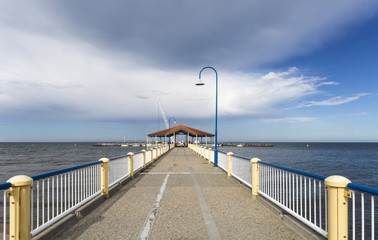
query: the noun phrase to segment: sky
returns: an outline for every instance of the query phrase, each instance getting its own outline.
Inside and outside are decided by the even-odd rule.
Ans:
[[[123,1],[71,1],[42,1],[0,0],[1,13],[0,18],[0,142],[123,141],[145,140],[146,134],[165,128],[158,105],[159,98],[167,117],[176,117],[177,123],[214,133],[216,83],[214,70],[207,69],[202,72],[203,87],[195,86],[199,72],[204,66],[213,66],[218,73],[218,141],[287,142],[378,142],[378,67],[378,4],[376,0],[292,1],[254,0],[169,1],[165,0]]]

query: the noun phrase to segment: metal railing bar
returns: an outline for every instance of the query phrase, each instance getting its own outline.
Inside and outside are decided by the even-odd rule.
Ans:
[[[38,180],[52,176],[67,172],[68,172],[82,168],[89,166],[95,165],[97,164],[101,164],[100,160],[95,162],[93,162],[81,165],[68,168],[55,171],[50,172],[37,175],[30,177],[34,180]]]
[[[9,189],[12,185],[11,183],[7,182],[8,183],[4,183],[0,184],[0,190],[5,190]]]
[[[270,163],[262,161],[259,161],[259,164],[263,164],[269,166],[275,167],[281,169],[296,173],[306,176],[321,180],[325,180],[327,177],[320,175],[307,172],[290,168],[282,166],[275,164]]]
[[[366,193],[372,194],[374,195],[378,195],[378,189],[376,189],[369,187],[364,186],[352,183],[349,183],[347,186],[348,188],[357,190],[362,191]]]

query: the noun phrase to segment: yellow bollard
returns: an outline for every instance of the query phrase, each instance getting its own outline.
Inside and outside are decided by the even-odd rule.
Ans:
[[[142,150],[143,158],[143,168],[146,168],[146,150]]]
[[[129,155],[129,174],[132,178],[133,176],[133,170],[134,172],[133,167],[133,157],[134,153],[132,152],[130,152],[126,155]]]
[[[212,148],[209,148],[209,152],[208,157],[209,155],[208,160],[209,160],[208,163],[209,165],[211,162],[211,152]]]
[[[101,168],[101,186],[102,190],[101,195],[103,195],[107,196],[108,194],[109,179],[108,168],[108,164],[110,160],[107,158],[102,158],[98,161],[102,161]]]
[[[259,186],[259,168],[258,161],[260,161],[260,159],[256,158],[254,158],[249,161],[252,163],[252,195],[256,196],[260,194],[258,194]]]
[[[13,184],[8,193],[8,197],[10,197],[9,223],[9,235],[11,240],[16,240],[31,239],[30,228],[31,227],[30,223],[31,209],[30,200],[33,179],[28,176],[23,175],[19,175],[11,178],[6,182]]]
[[[151,153],[151,163],[153,163],[154,158],[153,157],[153,153],[154,149],[152,148],[150,149]]]
[[[160,158],[159,157],[158,152],[158,148],[157,147],[155,148],[156,154],[156,159]]]
[[[229,152],[227,153],[228,159],[228,172],[227,176],[230,177],[231,177],[232,173],[232,155],[235,153]]]
[[[351,198],[351,194],[347,188],[347,184],[352,182],[350,180],[342,176],[335,175],[326,178],[325,181],[326,188],[328,192],[328,233],[327,237],[331,240],[335,240],[348,239],[348,198]]]

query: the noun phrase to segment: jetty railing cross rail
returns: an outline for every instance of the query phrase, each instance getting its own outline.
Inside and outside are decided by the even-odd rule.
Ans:
[[[262,161],[235,155],[230,152],[228,153],[218,150],[218,166],[230,176],[235,178],[248,187],[252,189],[252,194],[261,196],[273,203],[318,233],[330,239],[347,239],[348,235],[355,239],[374,239],[377,217],[377,202],[378,189],[363,186],[347,182],[342,184],[338,182],[332,182],[332,177],[327,177],[298,170]],[[214,151],[210,149],[206,149],[202,146],[192,144],[188,147],[212,163]],[[329,191],[334,195],[335,188],[337,191],[339,202],[334,204],[333,198],[329,200]],[[344,232],[335,231],[336,228],[342,228],[345,227]],[[334,216],[336,212],[344,212],[344,215]],[[253,162],[257,163],[254,169]],[[333,207],[328,207],[330,202]],[[253,177],[254,173],[258,177]],[[332,225],[332,229],[328,228]]]
[[[104,157],[98,161],[60,170],[42,174],[31,177],[25,176],[17,176],[10,179],[11,182],[0,184],[0,193],[2,193],[2,197],[0,201],[0,218],[1,228],[0,232],[4,240],[9,239],[19,239],[22,234],[22,238],[29,239],[46,229],[58,221],[98,196],[108,194],[108,189],[139,171],[168,151],[168,145],[155,148],[108,159]],[[20,199],[25,191],[21,188],[27,186],[29,194],[23,201]],[[18,182],[14,179],[20,177],[22,180]]]

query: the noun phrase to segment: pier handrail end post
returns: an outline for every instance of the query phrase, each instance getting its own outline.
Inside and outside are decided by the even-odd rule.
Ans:
[[[109,172],[108,174],[109,164],[110,160],[107,158],[100,158],[102,159],[98,160],[102,162],[101,167],[101,186],[102,190],[101,195],[103,195],[107,197],[109,192],[108,190],[109,188]]]
[[[12,184],[9,191],[7,195],[10,199],[9,216],[9,233],[10,239],[31,239],[31,235],[30,231],[31,225],[30,218],[31,220],[31,191],[33,183],[33,179],[31,177],[24,175],[20,175],[10,178],[7,182]]]
[[[328,192],[328,231],[327,239],[333,240],[348,239],[348,198],[351,198],[351,194],[348,190],[347,185],[352,182],[345,177],[337,175],[327,177],[324,181],[325,185]]]
[[[133,169],[133,158],[134,154],[133,152],[130,152],[126,154],[129,156],[129,173],[130,177],[133,177],[134,170]]]
[[[227,176],[230,177],[231,177],[232,173],[232,155],[235,153],[229,152],[227,153],[228,159],[228,171]]]
[[[252,163],[252,196],[258,196],[259,194],[258,192],[259,188],[259,166],[258,162],[261,161],[259,158],[253,158],[249,161]]]

